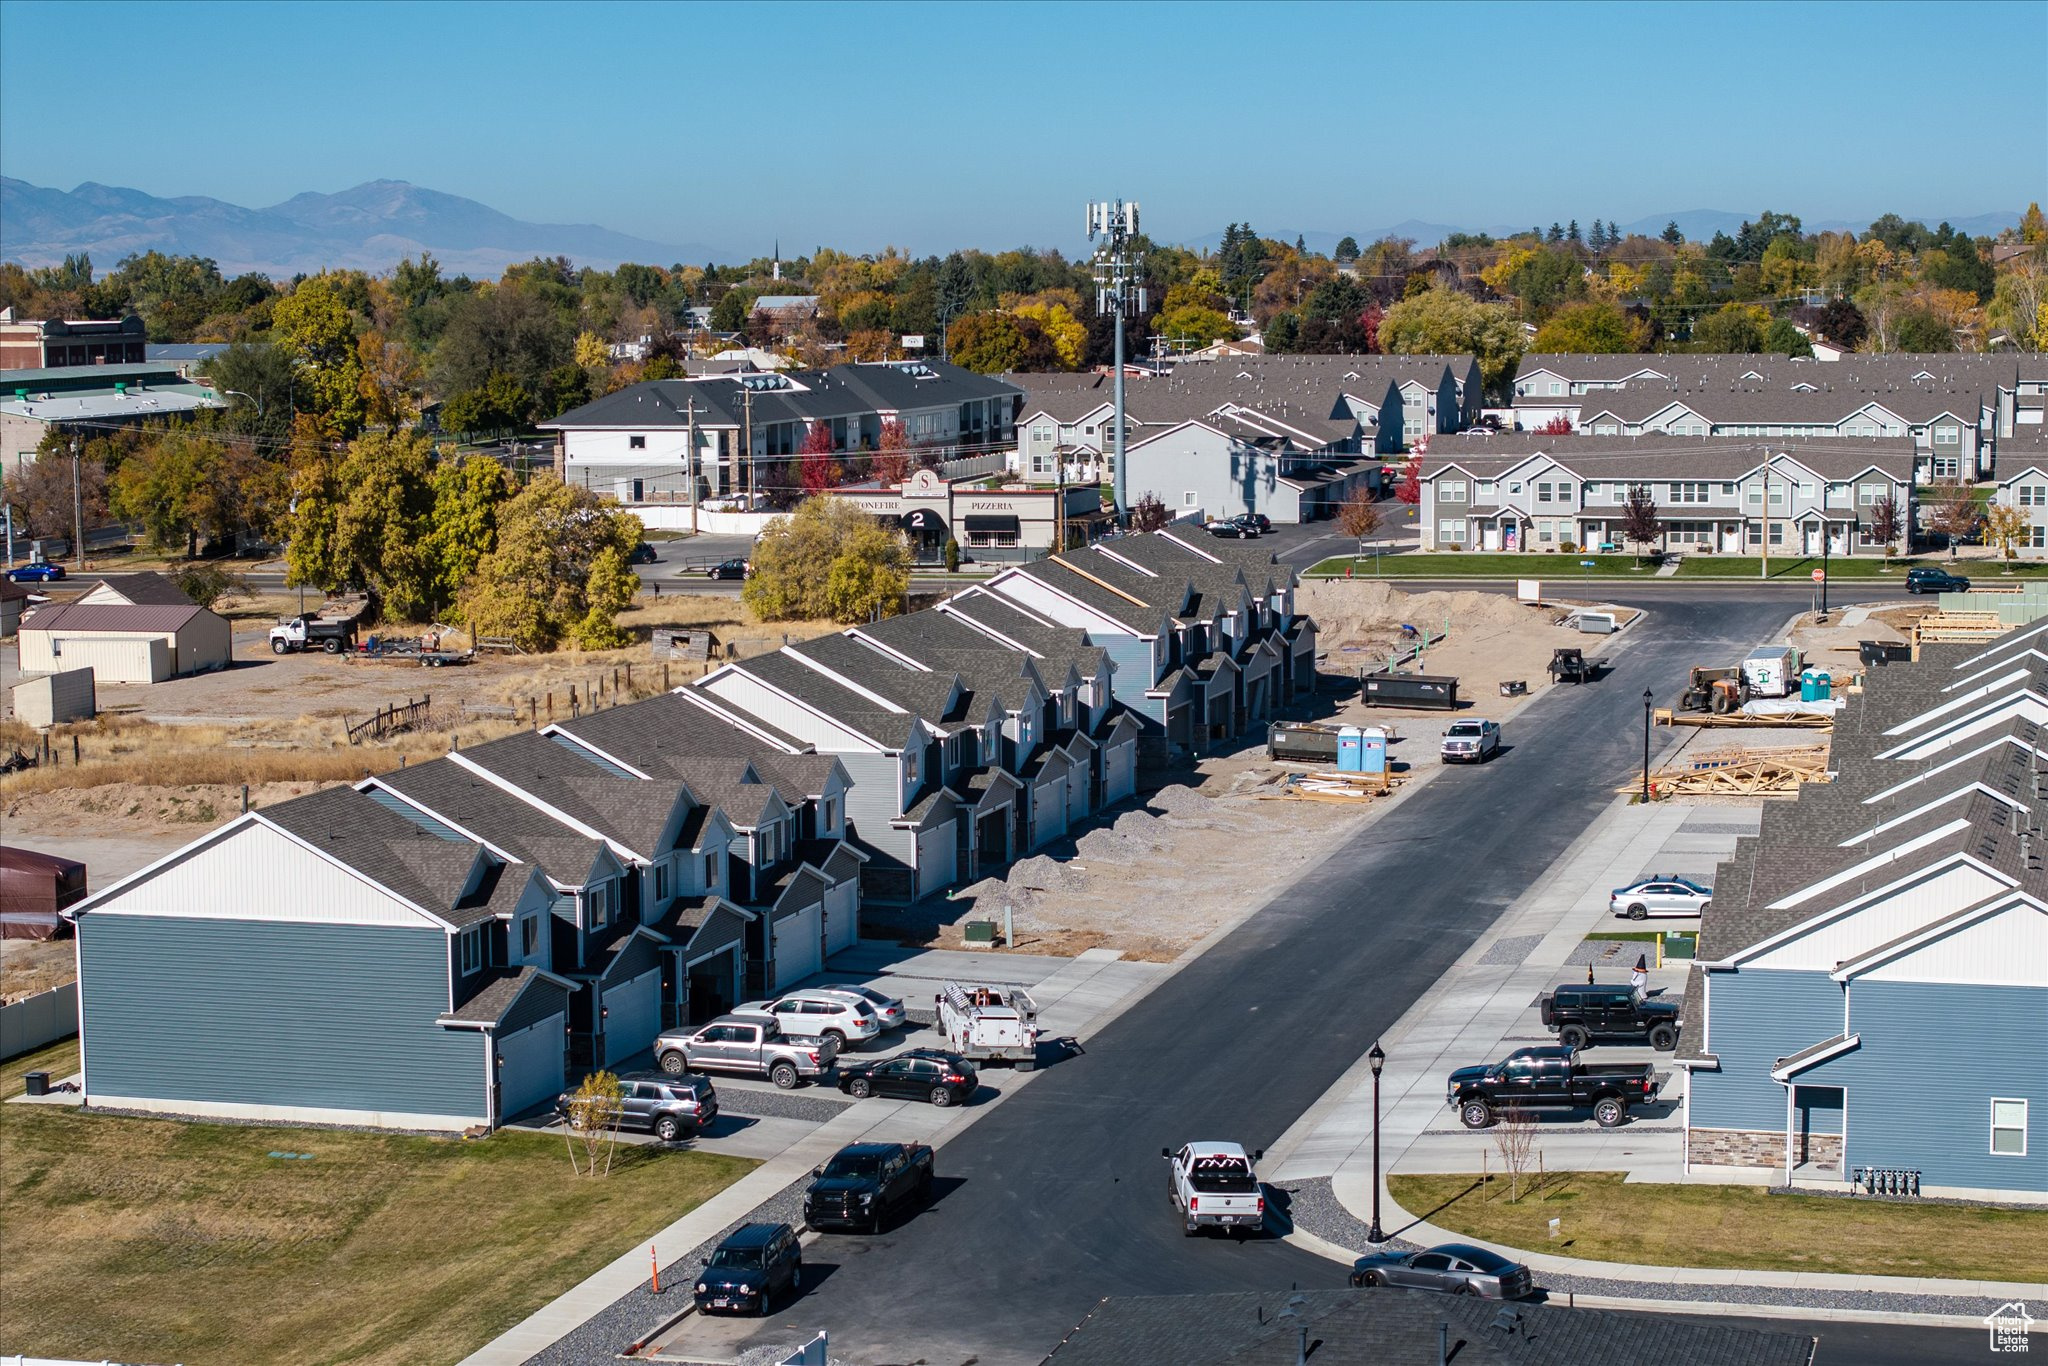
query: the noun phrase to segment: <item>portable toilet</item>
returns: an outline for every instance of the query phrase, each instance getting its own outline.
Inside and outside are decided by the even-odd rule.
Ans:
[[[1831,699],[1832,678],[1830,673],[1826,670],[1813,670],[1815,691],[1813,700],[1825,701]]]
[[[1364,737],[1360,728],[1353,726],[1345,726],[1339,729],[1337,748],[1337,767],[1339,772],[1365,772],[1364,761]]]
[[[1360,771],[1369,774],[1383,774],[1387,771],[1386,760],[1387,733],[1382,727],[1361,728],[1362,751]]]
[[[1800,678],[1800,701],[1807,702],[1816,701],[1819,695],[1816,690],[1817,686],[1817,670],[1810,668],[1802,671]]]

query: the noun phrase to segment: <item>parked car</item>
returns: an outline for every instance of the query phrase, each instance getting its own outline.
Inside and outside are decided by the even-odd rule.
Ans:
[[[1587,1064],[1580,1061],[1575,1050],[1561,1047],[1535,1047],[1518,1050],[1497,1063],[1455,1069],[1448,1078],[1448,1102],[1468,1129],[1490,1128],[1501,1109],[1591,1109],[1596,1122],[1605,1129],[1625,1124],[1630,1105],[1655,1099],[1659,1086],[1649,1064]]]
[[[766,1077],[781,1089],[791,1089],[805,1079],[815,1079],[830,1071],[836,1060],[838,1044],[829,1039],[786,1034],[776,1020],[727,1015],[693,1029],[665,1031],[654,1040],[655,1058],[664,1072],[676,1076],[693,1069],[732,1072]]]
[[[1184,1234],[1191,1237],[1206,1227],[1233,1231],[1241,1235],[1262,1228],[1265,1214],[1262,1188],[1253,1165],[1263,1154],[1262,1150],[1249,1153],[1238,1144],[1223,1142],[1192,1142],[1176,1150],[1161,1148],[1161,1155],[1169,1161],[1169,1192]]]
[[[842,1050],[850,1043],[864,1042],[879,1035],[883,1026],[874,1009],[864,998],[844,993],[807,989],[788,994],[772,1001],[748,1002],[734,1008],[733,1015],[769,1017],[779,1021],[788,1033],[832,1039]]]
[[[1255,535],[1262,535],[1270,533],[1273,528],[1270,518],[1266,514],[1250,513],[1239,515],[1232,520],[1253,530]]]
[[[742,1226],[722,1240],[707,1261],[694,1286],[695,1306],[700,1313],[721,1310],[766,1316],[780,1292],[798,1293],[802,1284],[802,1253],[796,1232],[787,1223],[755,1223]]]
[[[1557,1035],[1560,1046],[1577,1050],[1598,1038],[1625,1039],[1634,1042],[1647,1042],[1658,1051],[1669,1052],[1676,1048],[1680,1030],[1679,1003],[1642,997],[1630,985],[1563,985],[1539,999],[1541,1021]]]
[[[1211,535],[1224,538],[1250,539],[1260,534],[1255,524],[1248,523],[1240,518],[1216,519],[1206,522],[1204,529]]]
[[[704,570],[706,578],[716,580],[744,580],[748,573],[748,561],[742,558],[735,558],[722,561]]]
[[[1453,722],[1445,732],[1440,751],[1442,761],[1446,763],[1461,762],[1483,762],[1500,751],[1501,729],[1498,723],[1481,719],[1462,719]]]
[[[846,984],[825,984],[808,990],[856,996],[868,1003],[877,1016],[884,1030],[903,1025],[908,1020],[904,1002],[870,986]]]
[[[644,540],[637,543],[629,555],[629,563],[633,565],[659,563],[659,558],[653,546]]]
[[[622,1114],[619,1119],[619,1128],[651,1132],[665,1143],[700,1133],[719,1114],[715,1089],[708,1078],[688,1075],[672,1076],[662,1072],[635,1072],[620,1076]],[[557,1098],[556,1112],[567,1118],[576,1093],[567,1090]]]
[[[1611,891],[1610,910],[1613,915],[1638,920],[1653,916],[1698,916],[1706,910],[1713,894],[1712,889],[1692,880],[1669,875],[1649,877]]]
[[[1529,1268],[1483,1248],[1462,1244],[1447,1244],[1417,1252],[1384,1251],[1357,1258],[1349,1277],[1353,1287],[1385,1286],[1424,1289],[1504,1300],[1523,1299],[1535,1291]]]
[[[15,582],[40,582],[66,579],[66,571],[62,565],[48,562],[38,562],[21,565],[7,572],[9,580]]]
[[[883,1059],[864,1060],[842,1065],[838,1077],[838,1088],[857,1099],[873,1095],[925,1100],[940,1108],[967,1103],[978,1087],[978,1075],[972,1063],[957,1053],[919,1048]]]
[[[1906,582],[1907,593],[1914,595],[1943,592],[1964,592],[1970,590],[1971,584],[1968,578],[1935,567],[1918,567],[1909,570]]]
[[[814,1170],[814,1179],[804,1196],[804,1222],[812,1229],[838,1227],[878,1234],[890,1216],[928,1202],[933,1186],[933,1153],[931,1147],[915,1143],[857,1143],[841,1149],[830,1161]]]

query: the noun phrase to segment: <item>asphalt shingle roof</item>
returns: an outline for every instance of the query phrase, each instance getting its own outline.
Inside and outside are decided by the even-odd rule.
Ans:
[[[439,838],[352,788],[340,787],[309,794],[261,810],[259,818],[284,830],[381,887],[425,911],[459,926],[479,922],[494,915],[486,889],[465,897],[477,860],[486,854],[475,842]]]

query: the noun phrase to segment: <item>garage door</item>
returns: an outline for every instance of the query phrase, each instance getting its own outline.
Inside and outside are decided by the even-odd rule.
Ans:
[[[605,1017],[605,1058],[607,1066],[647,1049],[658,1032],[661,970],[657,968],[605,991],[603,998]]]
[[[826,920],[825,929],[826,951],[829,956],[854,946],[858,938],[858,889],[856,883],[847,883],[826,893]]]
[[[499,1100],[501,1122],[510,1120],[535,1107],[552,1101],[565,1087],[564,1056],[566,1018],[559,1013],[525,1029],[500,1037],[497,1042],[501,1093]]]
[[[1067,808],[1069,825],[1082,820],[1089,814],[1089,791],[1092,781],[1089,767],[1084,764],[1078,764],[1069,770],[1067,782]]]
[[[934,893],[952,884],[957,875],[956,821],[917,833],[918,864],[916,878],[917,893],[920,897]]]
[[[1105,807],[1133,795],[1135,786],[1135,744],[1119,744],[1107,751],[1105,774]]]
[[[1039,783],[1033,791],[1033,847],[1039,847],[1063,835],[1067,825],[1065,798],[1065,782],[1062,776],[1058,780]]]
[[[822,928],[820,907],[814,904],[775,923],[775,977],[777,990],[784,990],[822,970],[820,938]]]

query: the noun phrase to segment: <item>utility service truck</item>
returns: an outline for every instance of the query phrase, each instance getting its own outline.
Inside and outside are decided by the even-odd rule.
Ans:
[[[935,999],[938,1029],[946,1036],[948,1049],[973,1061],[1002,1060],[1013,1062],[1016,1071],[1029,1071],[1035,1066],[1038,1036],[1036,1003],[1024,989],[963,985],[948,981]]]

